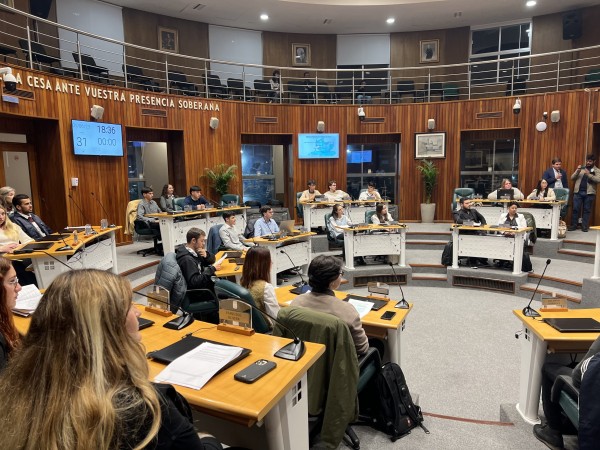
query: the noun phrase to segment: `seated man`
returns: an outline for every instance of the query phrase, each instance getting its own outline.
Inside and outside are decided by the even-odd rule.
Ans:
[[[369,182],[367,188],[367,190],[361,193],[359,197],[360,202],[361,201],[370,200],[377,200],[377,201],[381,200],[381,196],[377,190],[374,183],[373,182]]]
[[[149,227],[153,229],[160,230],[159,222],[157,218],[146,217],[147,214],[160,213],[162,212],[159,207],[157,203],[153,199],[153,189],[149,187],[145,187],[141,190],[143,198],[138,205],[137,212],[136,220],[142,221],[149,225]]]
[[[240,233],[235,229],[236,217],[234,213],[228,212],[223,212],[223,217],[225,224],[220,228],[219,233],[222,242],[222,246],[227,249],[232,250],[245,251],[251,244],[242,243],[240,240]]]
[[[191,210],[201,210],[206,208],[206,205],[210,202],[202,195],[202,191],[200,187],[196,185],[192,185],[189,190],[190,195],[185,198],[183,204],[184,202],[184,207],[189,206]]]
[[[368,351],[369,343],[357,310],[350,304],[336,298],[333,291],[339,287],[343,276],[342,261],[332,256],[320,255],[312,260],[308,268],[309,285],[313,290],[297,297],[291,302],[291,306],[307,307],[321,312],[331,314],[343,320],[348,326],[354,342],[357,354],[362,355]]]
[[[214,284],[211,278],[220,267],[220,265],[215,266],[215,256],[210,254],[205,248],[206,240],[206,234],[203,230],[193,227],[188,230],[186,237],[186,244],[176,247],[176,259],[179,266],[186,281],[188,290],[195,289],[205,289],[214,290]],[[201,292],[196,295],[191,294],[195,300],[206,300],[212,298]]]
[[[482,225],[486,225],[487,223],[483,215],[476,210],[471,208],[473,200],[468,198],[460,198],[459,203],[461,208],[454,212],[454,222],[457,224],[463,224],[464,222],[471,221],[474,223],[479,223]],[[479,265],[488,265],[488,262],[486,258],[469,258],[468,263],[470,266],[475,268]],[[465,234],[477,234],[477,231],[464,231]]]
[[[335,180],[330,180],[328,184],[328,190],[323,194],[327,201],[334,202],[339,202],[345,199],[350,199],[349,195],[345,192],[341,190],[337,190],[337,184]]]
[[[301,196],[299,199],[300,202],[310,202],[314,201],[316,195],[321,195],[321,194],[316,188],[316,182],[313,180],[308,180],[307,185],[308,189],[302,192]]]
[[[561,430],[564,428],[563,423],[562,409],[559,403],[552,402],[551,392],[554,382],[559,375],[571,375],[575,386],[580,387],[582,378],[587,368],[588,361],[595,355],[600,352],[600,337],[598,337],[591,346],[587,353],[574,369],[558,363],[546,362],[542,368],[541,392],[544,415],[547,423],[534,425],[533,430],[534,436],[550,448],[563,448],[563,438]]]
[[[254,237],[256,237],[272,235],[279,232],[279,227],[273,218],[273,209],[267,205],[260,208],[260,212],[263,216],[256,221],[254,227]]]
[[[33,209],[32,202],[29,196],[23,194],[14,195],[12,202],[15,210],[12,220],[15,224],[19,225],[27,235],[34,239],[38,239],[52,233],[52,230],[36,215],[32,213]]]

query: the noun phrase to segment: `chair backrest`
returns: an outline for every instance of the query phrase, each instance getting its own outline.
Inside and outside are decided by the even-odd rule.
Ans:
[[[224,223],[220,223],[222,224],[217,224],[212,226],[209,231],[206,242],[206,248],[209,253],[213,255],[217,253],[219,249],[222,245],[222,240],[220,236],[219,232]]]
[[[181,72],[173,71],[175,72],[168,72],[168,77],[170,82],[175,83],[188,83],[186,76],[186,75]]]
[[[328,447],[335,448],[341,442],[347,425],[354,420],[358,404],[356,395],[359,375],[357,355],[351,335],[345,322],[335,316],[307,308],[290,306],[280,310],[278,320],[293,331],[301,340],[325,344],[325,352],[308,371],[308,410],[310,415],[323,415],[321,439]],[[275,323],[273,333],[278,336],[293,337],[289,332]]]
[[[228,206],[231,202],[235,202],[236,207],[238,204],[239,206],[240,196],[236,194],[224,194],[221,198],[221,205],[224,206]]]
[[[215,281],[214,289],[219,299],[228,298],[239,299],[253,306],[252,311],[252,326],[257,333],[266,333],[270,331],[270,326],[264,316],[257,310],[258,308],[254,299],[249,291],[245,288],[228,280],[219,279]]]
[[[131,65],[122,65],[123,70],[127,72],[127,76],[130,77],[144,77],[143,70],[139,67]]]
[[[260,217],[259,217],[251,219],[249,217],[246,222],[246,225],[244,233],[244,237],[247,239],[253,238],[254,237],[254,233],[255,223]]]
[[[209,87],[214,87],[221,88],[225,86],[222,84],[219,76],[215,74],[211,74],[209,73],[206,78],[206,82]]]
[[[397,89],[396,89],[399,95],[408,94],[414,94],[415,91],[415,87],[414,80],[405,80],[403,81],[398,81],[397,84]]]
[[[301,94],[305,93],[305,88],[307,87],[304,80],[289,80],[287,84],[287,86],[288,92],[296,94]]]
[[[258,201],[249,200],[243,203],[245,204],[243,205],[247,206],[251,208],[259,208],[263,205]]]
[[[556,197],[556,200],[563,200],[567,202],[561,206],[560,212],[560,216],[562,217],[566,217],[569,205],[569,201],[570,189],[568,188],[554,188],[554,192]]]
[[[525,217],[527,224],[527,226],[532,228],[532,230],[529,234],[528,244],[529,243],[534,244],[537,240],[537,232],[535,219],[533,215],[531,213],[527,212],[519,212],[519,214],[521,214]]]
[[[367,224],[371,224],[373,214],[374,215],[376,215],[376,210],[367,210],[365,213],[365,223]]]
[[[233,89],[242,90],[244,86],[243,85],[243,81],[242,79],[228,78],[227,81],[227,85],[229,89]]]
[[[174,199],[174,204],[176,212],[177,211],[182,211],[184,208],[184,201],[186,197],[178,197]]]
[[[332,236],[330,224],[330,219],[332,215],[332,213],[326,213],[324,216],[325,229],[327,233],[327,237],[329,241],[335,242],[335,240],[334,236]]]
[[[457,210],[458,206],[458,200],[461,198],[473,198],[475,193],[474,188],[466,188],[456,188],[454,189],[452,202],[451,209],[452,214]]]
[[[175,306],[181,306],[187,290],[187,284],[176,259],[176,254],[173,252],[169,252],[162,258],[157,267],[155,275],[155,284],[160,286],[168,290],[170,294],[171,312],[177,312]]]
[[[125,220],[126,228],[124,232],[125,234],[132,235],[134,231],[135,227],[134,223],[136,219],[137,215],[137,208],[141,200],[139,199],[130,201],[127,205],[126,210],[126,215]]]
[[[301,195],[302,197],[302,192],[297,192],[296,195],[296,208],[297,214],[299,218],[303,218],[303,206],[299,203]]]

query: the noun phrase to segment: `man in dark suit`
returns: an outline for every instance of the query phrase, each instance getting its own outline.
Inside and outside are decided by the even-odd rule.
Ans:
[[[568,188],[568,180],[566,171],[562,167],[562,162],[560,158],[554,158],[552,161],[552,167],[551,167],[545,171],[542,177],[544,179],[548,182],[548,188]]]
[[[42,221],[40,217],[32,213],[33,209],[32,202],[29,196],[23,194],[19,194],[14,196],[12,201],[15,208],[15,212],[12,219],[13,222],[21,227],[25,233],[34,239],[38,239],[52,233],[52,230]]]

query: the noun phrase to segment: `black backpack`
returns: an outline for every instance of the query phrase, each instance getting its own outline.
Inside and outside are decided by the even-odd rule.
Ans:
[[[383,365],[381,371],[369,385],[363,389],[359,396],[360,416],[361,422],[388,434],[393,442],[407,434],[414,428],[419,426],[429,435],[429,431],[423,424],[423,417],[420,407],[413,403],[404,375],[399,365],[390,362]]]
[[[451,266],[452,264],[453,252],[453,241],[449,241],[444,247],[441,259],[441,264],[445,266]]]

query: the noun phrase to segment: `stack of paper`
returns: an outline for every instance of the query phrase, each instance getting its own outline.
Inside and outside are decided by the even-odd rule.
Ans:
[[[224,366],[242,353],[243,349],[239,347],[215,344],[204,342],[193,350],[177,358],[155,377],[155,381],[175,384],[199,390]]]
[[[42,296],[42,295],[38,288],[33,284],[21,287],[23,288],[19,293],[17,299],[15,308],[13,308],[13,313],[20,316],[27,317],[33,313],[36,309]]]

